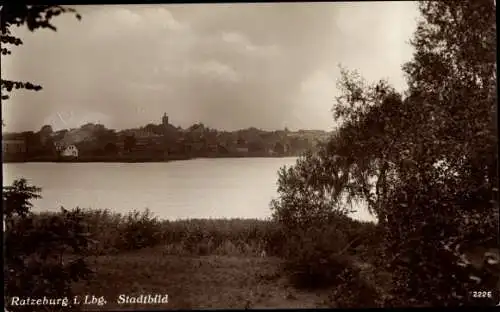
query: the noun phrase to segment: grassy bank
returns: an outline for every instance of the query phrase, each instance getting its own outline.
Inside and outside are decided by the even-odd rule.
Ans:
[[[105,210],[92,210],[88,209],[82,211],[86,225],[93,241],[91,253],[97,255],[112,254],[121,251],[135,250],[147,247],[162,245],[166,252],[179,255],[205,255],[209,254],[228,255],[257,255],[264,251],[274,253],[278,252],[276,246],[281,239],[279,229],[270,221],[251,219],[191,219],[172,221],[160,220],[147,210],[143,211],[133,211],[127,214],[121,214]]]
[[[159,219],[147,209],[142,211],[137,210],[124,214],[105,209],[80,209],[83,220],[92,241],[89,253],[93,255],[103,255],[161,245],[166,252],[179,255],[235,255],[257,256],[264,252],[268,255],[281,256],[284,251],[284,243],[288,238],[281,227],[276,223],[270,220],[254,219],[184,219],[172,221]],[[353,243],[349,246],[349,250],[361,257],[369,258],[374,252],[373,248],[378,243],[372,234],[376,231],[376,227],[373,223],[355,221],[347,217],[331,225],[341,232],[344,239]],[[36,219],[45,219],[60,215],[60,212],[43,212],[34,215]]]
[[[115,301],[121,293],[131,296],[150,293],[169,294],[170,300],[167,308],[306,308],[338,306],[332,296],[339,285],[313,289],[299,287],[292,277],[288,260],[293,259],[286,248],[288,239],[282,229],[273,221],[250,219],[193,219],[172,221],[160,220],[147,211],[134,211],[127,214],[121,214],[106,210],[94,210],[88,209],[80,211],[91,242],[86,258],[93,272],[89,278],[73,284],[73,292],[79,294],[94,294],[109,299],[104,308],[145,307],[131,304],[119,306]],[[376,225],[344,219],[336,225],[346,239],[353,242],[342,259],[347,259],[370,283],[379,287],[388,281],[388,276],[376,269],[377,243],[367,232],[373,233]],[[60,214],[47,212],[34,215],[35,223],[44,224],[46,220],[56,217]],[[373,306],[373,300],[360,305]]]

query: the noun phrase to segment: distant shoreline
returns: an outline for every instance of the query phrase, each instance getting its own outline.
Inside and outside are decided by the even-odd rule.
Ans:
[[[188,157],[184,156],[165,158],[128,157],[108,158],[110,157],[88,156],[81,157],[74,159],[63,159],[43,158],[24,160],[16,159],[2,160],[3,163],[160,163],[185,160],[203,159],[226,158],[280,158],[299,157],[299,155],[249,155],[225,155],[223,156],[196,156]]]

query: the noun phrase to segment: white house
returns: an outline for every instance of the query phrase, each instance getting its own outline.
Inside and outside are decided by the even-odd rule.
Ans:
[[[78,150],[76,146],[74,145],[69,145],[64,149],[62,150],[61,155],[61,156],[68,157],[78,157]]]

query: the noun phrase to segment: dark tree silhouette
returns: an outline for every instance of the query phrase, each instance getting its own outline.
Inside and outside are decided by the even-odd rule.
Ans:
[[[104,148],[104,151],[106,155],[116,155],[118,151],[116,144],[112,143],[107,143]]]
[[[89,242],[80,210],[70,211],[61,208],[61,215],[55,215],[42,217],[34,215],[30,210],[32,206],[31,200],[40,198],[40,189],[29,185],[25,179],[15,180],[12,186],[3,187],[3,214],[5,222],[4,237],[4,285],[4,292],[7,302],[11,296],[40,296],[59,297],[72,295],[71,286],[72,282],[86,277],[91,273],[85,261],[85,255]],[[53,17],[66,12],[75,12],[77,19],[81,18],[74,10],[55,5],[26,5],[14,2],[7,2],[0,7],[1,54],[4,56],[12,53],[5,45],[22,45],[22,40],[12,35],[11,31],[12,26],[19,27],[25,25],[31,31],[43,28],[56,29],[50,22]],[[9,94],[13,89],[41,90],[41,86],[27,82],[13,81],[1,78],[1,101],[9,99]],[[33,141],[35,147],[40,145],[40,135],[46,132],[50,135],[53,130],[49,127],[45,127],[41,133],[26,133],[27,141]],[[25,306],[9,307],[9,311],[33,311],[33,307]],[[69,252],[72,259],[66,259]],[[71,309],[78,310],[78,306]]]
[[[92,272],[84,260],[90,243],[87,230],[80,210],[69,211],[61,208],[61,214],[45,215],[35,215],[30,211],[32,207],[31,200],[40,198],[40,188],[29,185],[25,179],[15,180],[12,186],[4,187],[3,198],[3,215],[6,220],[4,232],[4,251],[6,255],[4,259],[4,293],[8,303],[9,297],[18,296],[34,296],[38,297],[49,296],[72,296],[72,282],[87,278]],[[33,307],[25,306],[9,306],[9,311],[33,311]],[[60,311],[59,307],[44,307],[46,311]],[[78,310],[78,306],[73,306],[71,310]],[[72,302],[68,302],[68,306],[72,306]]]
[[[283,155],[285,152],[285,148],[284,144],[280,142],[276,142],[274,146],[274,151],[279,155]]]
[[[7,2],[0,7],[0,32],[1,30],[0,40],[2,45],[0,53],[4,56],[9,55],[13,52],[5,46],[12,45],[18,46],[24,44],[20,38],[13,36],[11,30],[13,26],[19,27],[24,25],[32,32],[38,29],[47,28],[56,31],[56,27],[51,22],[52,18],[67,12],[74,13],[78,21],[82,17],[73,9],[57,5],[26,5],[21,3],[11,2]],[[1,99],[6,101],[9,97],[8,93],[15,89],[24,89],[38,91],[42,89],[41,85],[36,85],[30,82],[13,81],[1,78]]]
[[[458,305],[467,303],[470,289],[497,289],[500,276],[497,239],[498,205],[496,198],[498,176],[497,131],[495,123],[496,93],[496,25],[494,0],[474,1],[429,1],[418,3],[424,19],[419,25],[412,41],[416,51],[412,60],[404,66],[410,89],[403,95],[398,93],[384,81],[368,86],[357,73],[343,70],[339,84],[342,92],[334,108],[334,115],[340,125],[335,134],[317,153],[302,156],[294,167],[281,170],[279,176],[279,199],[273,203],[274,219],[300,237],[301,230],[328,218],[335,212],[344,213],[349,200],[361,199],[367,202],[369,210],[377,217],[384,236],[382,247],[384,254],[382,260],[393,276],[390,290],[383,300],[385,306],[403,306]]]
[[[124,150],[125,150],[129,152],[133,151],[136,145],[136,140],[135,136],[131,135],[127,135],[124,139]]]

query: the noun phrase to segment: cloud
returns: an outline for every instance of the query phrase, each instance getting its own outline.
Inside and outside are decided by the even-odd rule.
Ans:
[[[190,29],[188,23],[182,23],[176,19],[170,11],[164,7],[149,6],[139,11],[138,15],[139,13],[143,18],[143,20],[149,22],[150,24],[154,24],[160,27],[160,29],[166,29],[175,31],[186,30]]]
[[[105,14],[110,18],[115,20],[115,22],[119,22],[121,24],[129,25],[133,27],[137,25],[145,20],[144,17],[139,14],[134,12],[129,9],[125,8],[117,8],[113,10],[106,10],[101,12],[101,14]]]
[[[176,19],[170,11],[166,7],[148,5],[150,6],[118,6],[97,8],[91,13],[90,22],[91,23],[96,35],[99,30],[103,33],[113,33],[119,35],[119,32],[125,30],[143,31],[154,30],[154,32],[165,30],[176,31],[189,30],[189,25],[186,23],[182,23]]]
[[[406,44],[415,28],[413,18],[419,15],[414,2],[308,3],[141,5],[86,6],[74,7],[84,16],[79,23],[73,16],[63,15],[54,19],[58,32],[40,31],[32,33],[22,28],[14,32],[24,40],[24,45],[14,48],[13,55],[2,58],[2,77],[40,83],[44,89],[40,92],[16,92],[2,108],[9,131],[38,129],[46,122],[57,122],[56,112],[73,112],[76,124],[93,112],[107,116],[106,125],[118,129],[129,128],[160,121],[163,112],[167,112],[175,125],[186,127],[196,122],[203,122],[217,128],[234,129],[253,126],[268,129],[283,128],[329,128],[332,122],[330,110],[334,102],[332,96],[336,91],[330,82],[338,76],[338,64],[357,70],[370,81],[388,77],[394,85],[404,86],[401,64],[411,58],[411,47]]]
[[[331,128],[333,119],[329,109],[334,105],[335,96],[337,95],[336,84],[339,75],[322,70],[316,70],[303,80],[300,85],[299,91],[299,95],[295,98],[293,108],[290,112],[290,119],[298,120],[303,119],[309,121],[304,126],[308,128],[313,128],[317,127],[325,129]],[[330,106],[325,106],[325,103],[330,103]]]
[[[336,61],[351,69],[356,69],[369,81],[375,81],[381,79],[388,79],[399,91],[407,87],[402,74],[401,66],[412,58],[413,47],[409,43],[415,29],[418,16],[417,2],[372,2],[358,3],[340,3],[336,12],[335,23],[337,28],[342,35],[342,44],[339,48],[339,57]]]
[[[242,34],[237,32],[222,32],[221,37],[223,41],[228,43],[233,44],[242,51],[252,53],[257,56],[275,56],[279,55],[279,48],[275,45],[263,45],[261,46],[255,45],[246,37]]]
[[[221,79],[229,81],[235,82],[239,80],[239,76],[237,72],[229,66],[214,60],[210,60],[201,64],[197,66],[188,67],[187,70],[191,72],[199,73],[205,75],[209,78],[214,79]]]
[[[163,77],[169,76],[179,79],[186,79],[186,81],[197,79],[216,80],[222,83],[227,82],[238,82],[240,79],[240,75],[234,68],[229,65],[216,60],[209,60],[197,62],[189,61],[182,61],[176,64],[171,64],[167,66],[163,67],[162,71],[159,75],[163,74]]]

